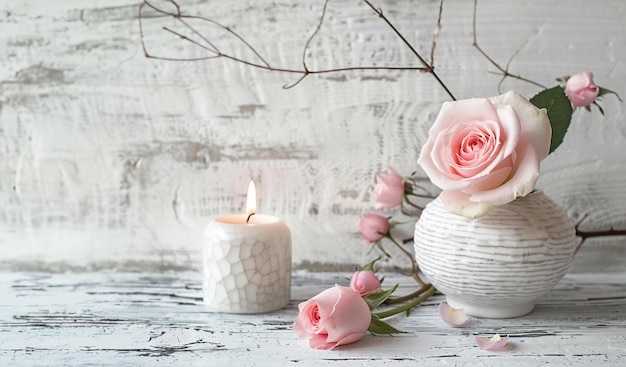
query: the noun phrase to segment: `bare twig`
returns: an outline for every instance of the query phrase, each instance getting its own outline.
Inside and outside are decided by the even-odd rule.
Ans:
[[[440,0],[439,11],[436,25],[433,34],[433,38],[431,48],[431,53],[430,64],[433,69],[435,68],[435,63],[434,59],[435,55],[435,51],[438,38],[441,27],[442,14],[443,10],[443,0]]]
[[[583,231],[577,228],[576,229],[576,236],[581,237],[583,241],[589,238],[595,237],[616,236],[626,236],[626,230],[620,230],[612,228],[607,230],[593,231]]]
[[[607,230],[593,231],[583,231],[579,228],[582,223],[588,216],[586,213],[580,220],[576,223],[575,228],[576,237],[578,237],[581,239],[576,250],[577,253],[580,248],[588,238],[596,237],[613,236],[626,236],[626,230],[617,230],[611,227],[611,228]]]
[[[149,54],[145,45],[142,19],[144,4],[163,16],[172,17],[182,24],[194,34],[198,36],[209,45],[208,47],[203,45],[196,41],[193,41],[187,37],[177,32],[175,32],[165,27],[162,29],[178,36],[183,39],[191,42],[214,54],[214,56],[193,59],[192,61],[199,60],[204,60],[224,56],[214,44],[188,24],[185,19],[196,19],[210,23],[225,31],[235,37],[247,47],[252,52],[257,56],[266,67],[271,67],[250,44],[238,34],[227,27],[209,18],[198,16],[182,15],[179,5],[173,0],[168,1],[175,6],[177,12],[168,12],[153,5],[147,0],[144,1],[139,8],[139,19],[140,37],[144,55],[149,58],[164,59],[174,61],[190,61],[190,59],[180,59],[159,57]]]
[[[301,76],[295,82],[283,87],[287,89],[296,86],[309,75],[357,71],[416,71],[429,72],[435,77],[450,96],[452,96],[438,76],[433,72],[431,66],[423,62],[423,66],[419,67],[413,66],[402,66],[398,67],[378,66],[341,67],[329,69],[310,70],[306,64],[306,52],[311,41],[317,34],[323,23],[328,0],[325,1],[321,17],[316,29],[305,44],[303,52],[302,69],[281,68],[273,66],[262,57],[259,52],[240,35],[231,29],[209,18],[201,16],[185,15],[181,12],[179,5],[173,0],[168,0],[177,9],[173,12],[161,9],[154,5],[148,0],[144,0],[139,9],[139,23],[140,39],[145,57],[155,59],[171,61],[197,61],[221,58],[226,59],[252,67],[265,70],[282,73],[297,74]],[[149,51],[145,41],[144,22],[144,11],[147,6],[162,17],[171,17],[181,24],[193,34],[201,39],[204,44],[169,28],[162,26],[163,30],[212,54],[206,57],[188,58],[177,58],[153,55]],[[259,61],[252,61],[236,57],[222,51],[206,37],[201,34],[185,20],[192,19],[210,23],[238,40],[257,57]],[[402,37],[403,41],[408,44]]]
[[[457,99],[454,96],[445,84],[440,78],[434,70],[433,66],[429,64],[425,60],[406,39],[389,20],[385,17],[381,9],[376,8],[367,0],[363,0],[379,17],[385,21],[385,22],[394,32],[410,50],[413,54],[420,62],[424,67],[426,72],[430,73],[453,101]]]
[[[325,16],[328,3],[329,0],[325,0],[319,22],[316,28],[312,34],[307,41],[303,49],[302,59],[303,67],[305,71],[308,71],[308,68],[306,64],[306,52],[308,49],[309,45],[321,28],[324,21]]]
[[[520,52],[520,48],[515,52],[507,64],[506,68],[503,68],[484,51],[479,45],[477,39],[476,23],[477,13],[477,6],[478,0],[474,0],[473,23],[473,45],[484,58],[495,67],[499,70],[498,74],[502,76],[502,77],[498,84],[498,90],[500,91],[502,83],[505,79],[509,77],[531,84],[544,89],[547,87],[539,83],[521,76],[520,75],[510,74],[509,69],[510,65],[515,56]]]
[[[297,85],[309,75],[353,71],[377,70],[398,71],[420,71],[430,73],[452,100],[456,100],[454,96],[436,73],[433,66],[426,61],[383,14],[382,10],[376,8],[367,0],[363,0],[394,32],[411,51],[423,66],[419,67],[412,66],[408,67],[387,67],[383,66],[347,67],[317,70],[310,70],[306,63],[306,53],[310,43],[318,33],[324,21],[328,0],[325,1],[320,19],[316,28],[305,44],[302,57],[302,69],[279,68],[271,66],[259,53],[256,49],[237,33],[225,26],[207,17],[187,15],[183,15],[178,4],[174,0],[169,1],[175,6],[176,12],[169,12],[155,6],[148,0],[144,0],[139,9],[139,26],[141,42],[145,57],[149,58],[172,61],[196,61],[222,58],[257,68],[276,72],[300,74],[300,78],[291,84],[284,86],[284,88],[291,88]],[[176,58],[152,55],[146,46],[143,23],[143,11],[146,6],[165,17],[172,17],[207,44],[205,45],[167,27],[163,27],[164,30],[212,54],[206,57],[192,58]],[[208,22],[235,37],[247,47],[261,61],[255,62],[239,58],[223,52],[207,38],[200,33],[185,20],[194,19]],[[443,0],[441,0],[440,11],[432,47],[432,53],[434,53],[437,35],[440,25]],[[431,64],[434,58],[431,54]]]

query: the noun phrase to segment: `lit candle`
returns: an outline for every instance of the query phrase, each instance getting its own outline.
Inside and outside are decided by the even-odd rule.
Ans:
[[[268,312],[282,308],[290,301],[291,279],[291,234],[285,223],[277,217],[256,214],[256,195],[254,181],[249,183],[246,205],[246,214],[230,215],[217,218],[209,223],[204,233],[203,284],[204,301],[210,310],[234,313],[257,313]]]

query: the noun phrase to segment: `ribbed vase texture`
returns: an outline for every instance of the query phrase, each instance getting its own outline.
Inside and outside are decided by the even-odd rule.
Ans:
[[[524,198],[493,209],[484,217],[472,219],[449,212],[438,198],[427,205],[415,227],[415,249],[416,259],[422,271],[437,289],[445,295],[450,306],[464,309],[468,315],[489,318],[506,318],[522,316],[532,311],[537,300],[553,288],[566,273],[575,255],[577,244],[574,226],[562,209],[542,192],[534,192]]]

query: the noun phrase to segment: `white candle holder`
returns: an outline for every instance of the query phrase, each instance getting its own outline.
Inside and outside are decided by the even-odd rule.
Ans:
[[[286,224],[276,217],[264,215],[253,215],[249,219],[243,215],[232,215],[215,219],[207,227],[204,233],[203,286],[204,302],[210,310],[231,313],[264,313],[280,309],[289,303],[291,292],[291,234]]]

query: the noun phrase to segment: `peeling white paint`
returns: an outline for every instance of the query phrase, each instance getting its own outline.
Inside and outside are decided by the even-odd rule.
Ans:
[[[138,37],[137,1],[117,0],[101,4],[95,2],[30,0],[0,4],[0,168],[0,268],[133,269],[138,262],[151,269],[198,268],[202,228],[215,216],[243,211],[247,183],[252,177],[258,184],[261,211],[281,217],[292,228],[295,263],[366,263],[370,258],[357,233],[360,216],[373,210],[370,193],[376,172],[390,165],[407,174],[417,168],[415,162],[421,142],[446,95],[427,74],[391,72],[362,72],[311,76],[290,91],[281,87],[298,79],[219,60],[189,63],[144,59]],[[626,97],[626,4],[615,0],[592,6],[587,1],[505,3],[483,0],[479,1],[479,40],[484,49],[503,64],[519,49],[510,70],[550,85],[556,77],[592,69],[598,83]],[[608,97],[603,105],[607,114],[578,112],[564,145],[545,162],[541,187],[571,211],[583,199],[591,212],[603,213],[602,219],[588,221],[599,228],[607,223],[626,229],[623,174],[626,170],[626,122],[624,105]],[[354,1],[331,1],[326,25],[312,44],[307,63],[311,69],[355,65],[416,63],[410,53],[370,10]],[[282,1],[210,3],[212,16],[240,32],[277,66],[300,67],[302,47],[317,21],[323,2]],[[472,2],[446,2],[435,62],[440,75],[459,98],[497,94],[498,77],[471,46]],[[379,5],[421,53],[428,53],[439,3],[380,1]],[[615,270],[626,267],[625,241],[612,239],[583,247],[581,270],[598,269],[609,256]],[[177,56],[198,55],[199,50],[161,33],[153,21],[147,39]],[[207,13],[208,3],[180,0],[183,10],[191,14]],[[511,80],[502,85],[531,96],[537,89]],[[232,40],[217,38],[225,46],[243,52]],[[405,265],[397,255],[390,264]]]

